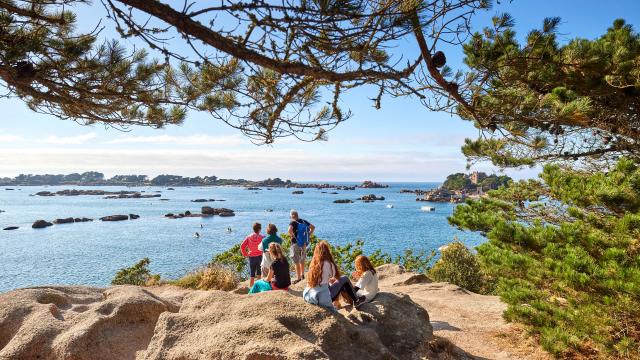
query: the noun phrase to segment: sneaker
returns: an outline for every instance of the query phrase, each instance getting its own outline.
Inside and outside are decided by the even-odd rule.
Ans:
[[[303,280],[301,279],[297,279],[293,281],[292,280],[292,284],[296,284],[300,282],[301,281]]]
[[[354,305],[357,309],[358,307],[366,302],[366,298],[365,296],[361,296],[357,298],[354,304]]]

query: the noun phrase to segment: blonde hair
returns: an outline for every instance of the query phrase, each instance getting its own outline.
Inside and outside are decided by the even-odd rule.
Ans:
[[[310,264],[309,269],[307,283],[309,287],[315,287],[319,285],[321,281],[322,277],[322,270],[323,264],[326,260],[334,267],[335,273],[335,277],[339,278],[341,274],[337,265],[336,265],[331,253],[330,247],[327,241],[323,240],[318,243],[315,247],[313,257]]]
[[[358,279],[367,271],[372,271],[373,274],[377,273],[376,272],[376,271],[369,259],[365,256],[363,255],[359,255],[355,260],[355,269],[354,276],[357,280]]]
[[[285,258],[283,254],[282,247],[277,243],[273,242],[269,244],[269,246],[268,250],[271,257],[275,262],[275,260],[279,260],[281,261]]]

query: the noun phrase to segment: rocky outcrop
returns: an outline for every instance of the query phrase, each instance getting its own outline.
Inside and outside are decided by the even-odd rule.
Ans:
[[[233,210],[226,208],[214,208],[207,206],[205,206],[201,208],[201,210],[202,214],[209,215],[216,215],[224,217],[233,216],[235,216],[234,210]]]
[[[11,231],[12,230],[16,230],[20,228],[17,226],[11,226],[3,228],[3,230]]]
[[[163,312],[178,311],[178,304],[166,299],[162,299],[139,287],[125,286],[106,289],[83,287],[43,287],[18,290],[0,295],[0,359],[41,359],[45,360],[64,359],[93,359],[97,360],[118,359],[134,359],[137,352],[145,349],[153,335],[157,319]]]
[[[127,215],[112,215],[108,216],[102,217],[99,219],[102,221],[120,221],[129,220],[129,216]]]
[[[134,220],[140,218],[140,216],[136,214],[129,214],[129,218],[130,220]]]
[[[52,223],[44,220],[37,220],[32,224],[32,228],[37,229],[48,227],[53,225]]]
[[[357,187],[364,188],[388,188],[389,186],[389,185],[377,183],[372,181],[367,181],[369,180],[365,181],[360,185]]]
[[[359,198],[358,200],[360,200],[366,202],[380,201],[385,200],[385,197],[381,196],[379,196],[379,197],[374,194],[368,194],[370,195],[365,195]]]
[[[161,194],[145,194],[137,193],[138,192],[131,194],[126,194],[112,195],[104,197],[104,199],[130,199],[149,198],[158,198],[162,196]]]
[[[17,290],[0,295],[0,359],[75,359],[288,359],[406,359],[417,358],[424,345],[434,337],[427,312],[405,295],[383,292],[371,303],[362,306],[360,310],[349,308],[334,312],[304,302],[297,292],[274,291],[252,295],[242,295],[219,291],[190,291],[170,287],[144,288],[129,286],[119,286],[105,289],[85,287],[42,287]]]
[[[304,191],[298,190],[296,191],[294,191],[291,193],[295,195],[304,194]]]
[[[339,200],[334,200],[333,203],[343,204],[346,203],[353,203],[353,200],[347,199],[337,199]]]
[[[53,220],[54,225],[55,224],[59,224],[74,223],[75,221],[76,220],[72,217],[68,217],[70,218],[61,218]]]

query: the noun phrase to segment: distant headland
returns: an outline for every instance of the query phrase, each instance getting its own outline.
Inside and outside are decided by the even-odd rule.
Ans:
[[[89,172],[65,174],[43,174],[39,175],[27,174],[21,174],[13,178],[5,177],[0,177],[0,186],[56,186],[60,185],[79,186],[170,186],[174,187],[189,186],[241,186],[254,188],[263,187],[308,188],[353,190],[357,187],[366,188],[385,188],[389,185],[382,184],[367,180],[360,185],[355,186],[323,183],[322,184],[298,183],[276,177],[258,181],[242,179],[226,179],[215,176],[206,176],[186,177],[178,175],[163,174],[152,178],[146,175],[116,175],[107,179],[102,172],[90,171]]]
[[[452,174],[448,176],[443,184],[438,188],[430,190],[412,190],[404,189],[400,191],[403,193],[413,193],[417,195],[416,201],[439,202],[447,202],[458,203],[462,202],[468,198],[478,198],[483,195],[485,191],[496,189],[512,180],[509,176],[492,174],[488,176],[486,173],[474,171],[470,174],[458,173]]]

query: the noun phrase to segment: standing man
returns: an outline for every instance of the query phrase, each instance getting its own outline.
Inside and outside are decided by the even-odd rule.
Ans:
[[[315,226],[304,219],[300,219],[297,210],[291,210],[290,212],[291,222],[288,229],[288,232],[291,239],[291,256],[296,268],[297,278],[293,283],[297,283],[304,279],[304,270],[306,258],[306,248],[310,241],[311,237],[315,230]]]

